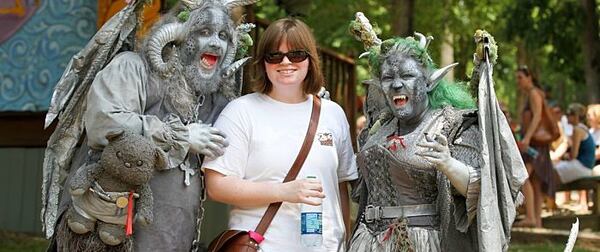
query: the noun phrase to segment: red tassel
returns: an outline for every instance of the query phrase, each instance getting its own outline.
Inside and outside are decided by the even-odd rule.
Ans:
[[[404,139],[405,138],[401,137],[399,139],[401,145],[405,150],[406,146],[404,143]]]
[[[382,240],[382,241],[386,241],[392,236],[393,228],[391,224],[386,231],[386,232]]]
[[[134,195],[133,191],[130,191],[128,201],[127,212],[125,229],[127,238],[128,237],[131,236],[133,232],[133,202],[133,195]]]

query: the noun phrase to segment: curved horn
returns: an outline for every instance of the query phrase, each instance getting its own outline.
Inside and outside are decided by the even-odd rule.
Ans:
[[[202,0],[181,0],[182,4],[186,6],[188,8],[192,10],[195,9],[201,5]]]
[[[245,57],[227,66],[227,67],[223,73],[222,76],[224,78],[229,78],[234,75],[237,71],[247,63],[248,63],[251,58],[252,57]]]
[[[419,47],[423,49],[426,49],[427,45],[427,39],[423,34],[416,32],[414,32],[414,34],[417,38],[418,36],[419,42]]]
[[[424,49],[427,49],[429,45],[434,38],[433,36],[427,36],[427,41]]]
[[[362,52],[364,53],[360,54],[358,58],[361,59],[359,58],[368,57],[369,56],[371,52],[369,51],[365,52]]]
[[[260,0],[225,0],[223,4],[225,5],[228,10],[232,10],[233,8],[241,6],[245,6],[253,4],[259,1]]]
[[[236,35],[234,35],[233,44],[230,46],[228,48],[223,60],[222,66],[224,67],[228,67],[230,65],[234,62],[237,51],[237,50],[239,43],[239,39],[238,35],[240,35],[236,33]]]
[[[171,73],[175,65],[175,61],[164,62],[162,55],[162,51],[165,46],[170,42],[180,40],[182,39],[183,31],[183,25],[179,23],[172,23],[164,26],[157,31],[153,34],[148,43],[148,59],[150,64],[152,68],[158,72],[163,75],[167,75]]]

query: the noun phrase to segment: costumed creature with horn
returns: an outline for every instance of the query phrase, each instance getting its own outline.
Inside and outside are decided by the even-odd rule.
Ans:
[[[253,25],[243,24],[236,27],[229,14],[233,8],[252,4],[257,0],[184,0],[154,26],[148,36],[139,42],[135,42],[135,31],[138,26],[140,11],[147,0],[131,0],[126,7],[107,22],[83,49],[72,58],[55,89],[46,120],[46,128],[56,120],[56,128],[48,142],[44,161],[42,195],[43,207],[41,215],[46,237],[52,240],[49,251],[189,251],[198,249],[203,210],[201,202],[205,199],[203,177],[199,168],[204,156],[213,157],[222,155],[227,145],[226,137],[211,125],[228,102],[241,93],[241,68],[248,59],[243,57],[252,43],[248,33]],[[138,205],[132,197],[115,199],[109,195],[132,195],[139,192],[106,192],[95,182],[87,183],[87,179],[95,177],[97,168],[119,163],[101,163],[106,158],[103,152],[114,132],[127,131],[144,137],[153,145],[165,166],[154,174],[149,183],[153,199],[146,197],[146,202],[153,202],[151,211],[136,215]],[[94,214],[107,215],[123,214],[123,209],[127,209],[128,229],[133,234],[122,241],[113,237],[96,235],[93,224],[89,227],[68,223],[70,208],[77,212],[77,216],[97,222],[118,219],[121,226],[123,218],[98,218]],[[106,157],[107,160],[126,160],[121,163],[133,172],[146,161],[127,156],[130,151],[117,151],[114,157]],[[94,206],[84,205],[89,200],[77,200],[82,194],[98,203]],[[97,205],[108,205],[112,207],[93,209],[94,213],[87,211]],[[134,220],[144,217],[144,226]],[[82,174],[81,169],[94,174]],[[86,178],[79,181],[73,177]]]
[[[509,243],[511,226],[516,214],[516,207],[523,200],[519,190],[527,177],[525,168],[509,127],[495,97],[491,75],[496,56],[496,45],[489,33],[477,31],[476,42],[481,46],[489,39],[485,52],[481,48],[474,56],[475,68],[473,82],[478,91],[478,99],[473,99],[466,86],[444,80],[444,76],[457,63],[437,69],[426,50],[432,38],[415,32],[415,37],[395,38],[381,41],[373,31],[367,17],[358,12],[349,29],[364,45],[371,69],[372,78],[364,83],[369,84],[365,109],[368,127],[359,135],[359,151],[357,158],[359,173],[358,185],[353,192],[353,197],[359,201],[359,214],[350,244],[350,251],[507,251]]]

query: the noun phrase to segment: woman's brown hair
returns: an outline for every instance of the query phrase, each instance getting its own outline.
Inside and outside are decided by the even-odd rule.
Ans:
[[[530,77],[534,86],[541,89],[541,86],[540,86],[536,77],[529,69],[527,65],[521,65],[517,68],[517,72],[519,72],[523,73],[526,77]]]
[[[264,58],[266,53],[278,51],[279,45],[284,38],[287,40],[289,50],[304,50],[308,52],[309,56],[309,68],[303,84],[303,92],[306,94],[317,94],[323,83],[323,76],[320,67],[320,62],[316,47],[316,43],[313,35],[308,26],[300,20],[293,18],[284,18],[276,21],[269,25],[266,30],[262,33],[257,46],[256,61],[253,62],[255,69],[253,91],[268,94],[272,89],[272,83],[268,78],[266,72]]]

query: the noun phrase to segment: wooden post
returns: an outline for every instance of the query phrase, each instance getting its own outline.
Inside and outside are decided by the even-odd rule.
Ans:
[[[594,215],[599,215],[600,213],[600,182],[596,181],[595,183],[594,192],[594,204],[593,209],[592,211]]]

